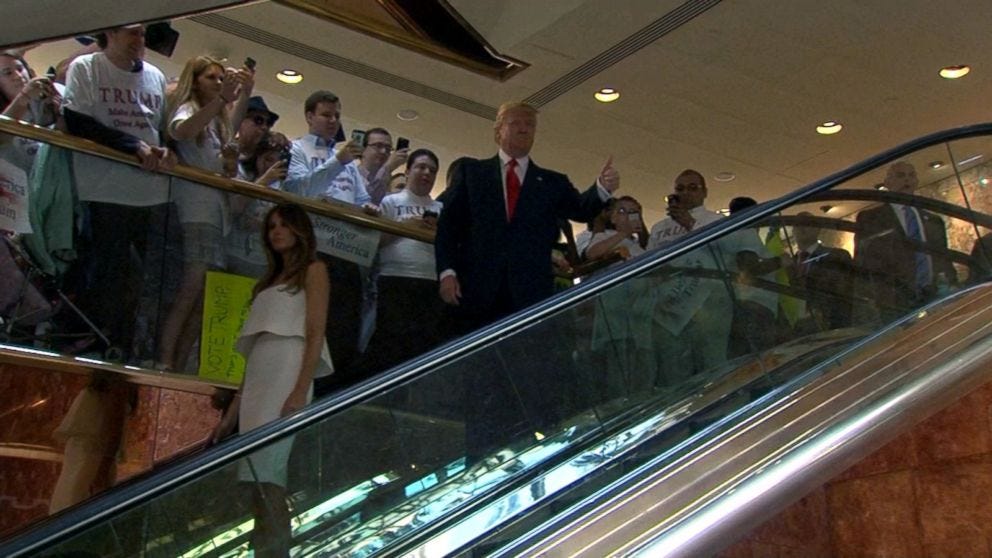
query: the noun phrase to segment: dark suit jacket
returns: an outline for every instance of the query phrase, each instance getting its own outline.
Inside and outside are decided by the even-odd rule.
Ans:
[[[591,221],[604,205],[595,184],[581,195],[564,174],[541,168],[531,159],[524,179],[512,222],[507,222],[499,156],[483,160],[467,159],[460,162],[444,195],[444,206],[439,219],[435,243],[437,270],[455,269],[462,291],[461,308],[485,320],[496,319],[507,313],[524,308],[553,294],[553,277],[551,265],[551,249],[559,234],[558,219]]]
[[[848,252],[842,249],[820,246],[808,256],[805,261],[799,261],[797,285],[806,289],[808,296],[806,303],[807,311],[815,315],[818,321],[822,318],[822,326],[828,329],[836,329],[850,326],[853,304],[852,292],[854,283],[854,269],[852,259]]]
[[[871,293],[883,314],[908,310],[932,297],[934,293],[938,274],[944,273],[949,283],[956,283],[956,273],[950,259],[930,253],[932,264],[932,282],[921,290],[915,283],[915,250],[911,241],[906,235],[892,207],[887,204],[859,212],[857,219],[859,229],[855,237],[855,263],[861,271],[865,272],[872,288]],[[947,250],[946,226],[941,218],[926,211],[918,210],[926,237],[925,246],[939,252]]]

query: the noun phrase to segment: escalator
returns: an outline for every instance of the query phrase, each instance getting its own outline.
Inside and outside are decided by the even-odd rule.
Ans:
[[[992,227],[984,196],[985,160],[992,151],[992,123],[937,133],[909,142],[782,197],[705,227],[660,250],[612,268],[551,299],[269,425],[119,487],[0,543],[3,556],[245,556],[256,524],[250,505],[256,486],[239,480],[263,451],[291,439],[289,482],[293,556],[587,555],[696,555],[720,551],[746,528],[924,417],[988,379],[990,353],[988,266],[981,228]],[[860,212],[889,204],[915,207],[918,215],[945,223],[946,247],[922,240],[905,242],[933,268],[949,261],[954,276],[935,277],[913,297],[889,297],[900,277],[865,260],[872,244],[889,239],[893,230],[867,233]],[[801,268],[813,260],[774,252],[774,241],[790,245],[796,228],[817,229],[816,244],[854,252],[842,289],[750,267],[738,254],[760,237],[759,259]],[[681,304],[678,296],[697,301],[688,320],[646,313],[676,339],[687,369],[661,369],[629,319],[647,307],[662,313]],[[936,152],[955,163],[945,176],[923,180],[910,193],[881,189],[893,160],[923,168]],[[842,306],[850,311],[834,322],[821,309]],[[725,336],[684,336],[687,327]]]

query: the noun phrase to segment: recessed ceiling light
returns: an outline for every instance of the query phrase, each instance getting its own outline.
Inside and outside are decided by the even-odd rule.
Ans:
[[[820,134],[825,135],[830,135],[835,134],[841,131],[843,127],[841,123],[834,121],[827,121],[823,122],[816,127],[816,131]]]
[[[276,73],[276,78],[280,81],[287,84],[297,84],[303,81],[303,76],[300,72],[290,69],[284,69]]]
[[[969,65],[953,65],[942,68],[939,72],[940,76],[946,79],[957,79],[963,77],[969,73],[971,69]]]
[[[878,183],[874,185],[874,187],[875,189],[881,191],[886,191],[887,189],[884,184],[885,183]]]
[[[403,109],[396,114],[397,118],[403,121],[411,121],[415,120],[419,118],[419,113],[412,109]]]
[[[980,179],[979,182],[982,186],[985,186],[989,184],[990,183],[990,179],[986,177],[984,177]]]
[[[616,101],[620,98],[620,92],[613,88],[605,87],[599,90],[594,94],[594,98],[598,101],[604,103],[608,103]]]
[[[936,160],[938,161],[933,161],[928,164],[928,166],[932,169],[936,170],[941,168],[945,165],[943,161]]]
[[[718,173],[714,178],[717,182],[728,182],[732,181],[736,179],[735,173],[727,171]]]
[[[824,205],[820,207],[820,209],[824,214],[828,213],[832,210],[834,206],[830,205]]]

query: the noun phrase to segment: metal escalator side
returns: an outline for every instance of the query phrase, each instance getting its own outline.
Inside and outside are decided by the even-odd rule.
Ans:
[[[902,145],[783,197],[695,232],[670,246],[622,265],[558,296],[288,417],[174,466],[153,479],[134,483],[0,546],[5,555],[83,551],[105,554],[222,555],[246,549],[254,518],[240,498],[253,492],[253,483],[238,483],[238,469],[250,471],[256,458],[277,443],[294,440],[290,463],[293,544],[297,552],[348,555],[457,552],[487,541],[496,549],[510,541],[487,538],[514,522],[533,522],[535,509],[553,514],[568,506],[544,506],[599,487],[588,478],[609,479],[610,467],[638,455],[646,475],[653,455],[675,464],[707,451],[709,437],[728,433],[756,418],[764,406],[791,408],[787,391],[817,385],[834,358],[868,358],[855,343],[867,335],[870,342],[894,343],[874,333],[908,310],[878,296],[888,276],[878,267],[851,265],[856,279],[847,293],[778,277],[738,255],[747,251],[785,266],[790,258],[769,253],[758,232],[771,244],[776,222],[795,218],[818,195],[840,185],[872,192],[884,165],[896,159],[927,160],[929,150],[978,149],[992,131],[991,123],[931,135]],[[839,328],[812,309],[770,341],[751,334],[765,331],[758,310],[772,306],[786,318],[783,303],[791,298],[811,302],[850,300],[849,328]],[[954,235],[947,254],[910,242],[914,250],[956,262],[979,236],[977,225],[989,216],[968,208],[959,214],[971,222],[974,235]],[[855,260],[868,240],[846,230],[866,204],[860,201],[827,222],[813,220],[818,229],[834,222],[842,235],[823,244],[854,244]],[[685,367],[666,366],[670,352],[660,351],[647,361],[636,351],[666,343],[703,354]],[[643,346],[637,339],[644,332],[626,321],[635,311],[665,329]],[[981,277],[974,257],[953,281],[953,288]],[[682,337],[686,328],[706,325],[726,336]],[[946,295],[926,290],[909,310],[916,311]],[[908,200],[942,210],[923,188]],[[681,296],[694,301],[687,314],[677,315]],[[779,226],[779,244],[794,244]],[[732,334],[742,336],[733,350],[729,348]],[[946,230],[969,230],[955,221]],[[678,494],[694,501],[699,496],[685,491]],[[713,346],[727,346],[714,357]],[[655,363],[651,371],[637,363]],[[738,316],[744,325],[731,328]],[[962,186],[961,195],[975,194]]]

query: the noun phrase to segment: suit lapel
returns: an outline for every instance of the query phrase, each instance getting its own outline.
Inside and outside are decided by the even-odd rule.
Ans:
[[[497,153],[497,155],[485,161],[484,176],[482,183],[486,185],[486,197],[491,201],[485,204],[486,209],[490,214],[489,222],[507,224],[506,205],[503,187],[502,164]]]

